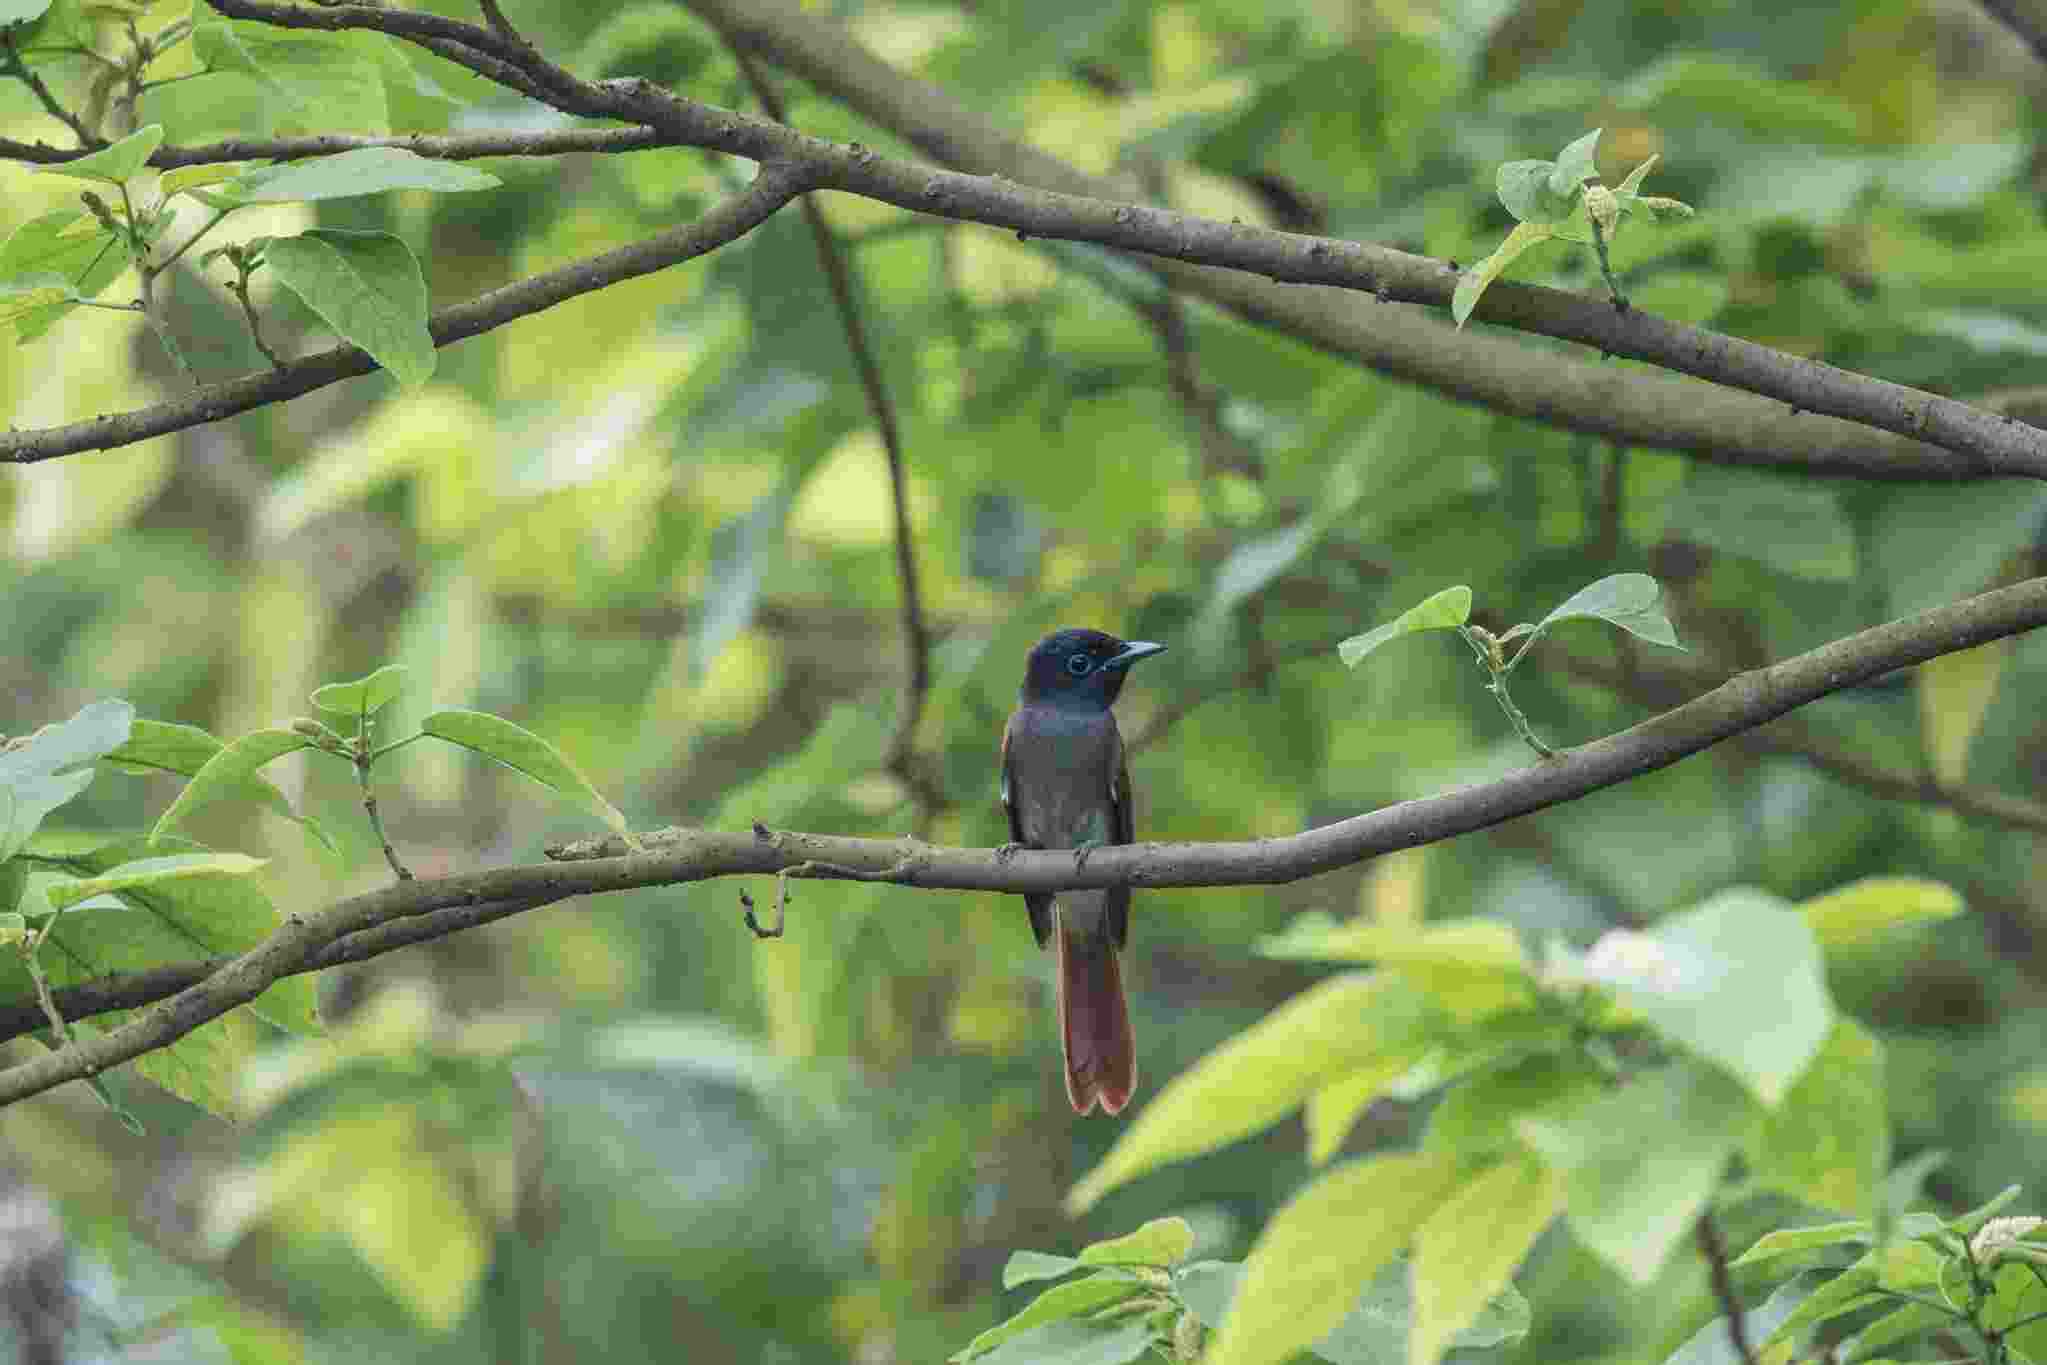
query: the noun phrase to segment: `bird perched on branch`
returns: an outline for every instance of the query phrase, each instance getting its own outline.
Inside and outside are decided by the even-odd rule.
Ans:
[[[1164,651],[1162,644],[1121,639],[1090,629],[1063,629],[1041,639],[1030,652],[1016,710],[1008,722],[1003,736],[1001,794],[1015,847],[1076,850],[1077,863],[1098,846],[1133,842],[1132,798],[1121,738],[1111,709],[1131,664]],[[1117,954],[1127,938],[1129,887],[1051,893],[1025,894],[1031,925],[1039,946],[1056,943],[1062,1047],[1069,1099],[1077,1113],[1088,1114],[1097,1103],[1112,1116],[1126,1107],[1136,1080],[1134,1048]]]

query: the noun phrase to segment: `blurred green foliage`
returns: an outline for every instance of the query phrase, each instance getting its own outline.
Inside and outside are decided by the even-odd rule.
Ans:
[[[1064,1250],[1177,1212],[1202,1259],[1236,1257],[1310,1174],[1309,1116],[1141,1178],[1070,1221],[1059,1200],[1122,1130],[1067,1113],[1052,1057],[1049,974],[1012,899],[806,883],[777,943],[742,929],[735,886],[714,883],[563,905],[328,976],[321,1038],[240,1031],[233,1126],[120,1074],[103,1080],[124,1115],[62,1093],[4,1111],[0,1134],[66,1212],[87,1342],[108,1354],[174,1339],[196,1360],[938,1360],[1028,1301],[1000,1281],[1011,1250]],[[920,817],[882,761],[903,679],[885,466],[803,225],[789,212],[707,259],[584,297],[440,353],[432,379],[404,390],[382,373],[175,437],[11,470],[5,477],[0,729],[23,734],[106,696],[228,738],[290,723],[319,684],[404,664],[390,734],[448,709],[493,711],[548,739],[639,827],[713,822],[901,835]],[[1158,286],[1128,261],[829,195],[903,428],[937,677],[917,738],[946,797],[921,832],[941,843],[997,843],[993,750],[1029,643],[1059,624],[1174,642],[1122,702],[1143,838],[1282,834],[1528,761],[1462,651],[1409,642],[1349,672],[1336,644],[1453,584],[1472,584],[1486,629],[1534,619],[1605,573],[1651,572],[1695,657],[1732,671],[2037,570],[2044,496],[2031,486],[1808,483],[1601,443],[1449,403],[1191,305],[1186,330],[1221,433],[1182,403],[1150,321]],[[1084,168],[1148,167],[1175,206],[1478,261],[1510,227],[1493,175],[1599,126],[1609,181],[1658,154],[1652,189],[1698,207],[1695,220],[1621,234],[1612,264],[1634,306],[1959,397],[2032,383],[2047,343],[2040,72],[2013,38],[1970,7],[1896,0],[1788,7],[1728,1],[840,4],[863,42]],[[1937,807],[1885,802],[1794,757],[1733,746],[1491,832],[1279,889],[1143,893],[1127,960],[1146,1098],[1322,974],[1249,949],[1301,909],[1390,924],[1481,915],[1580,946],[1744,883],[1797,900],[1873,875],[1914,875],[1959,887],[1972,913],[1825,969],[1834,1004],[1883,1045],[1894,1152],[1947,1151],[1927,1190],[1960,1209],[2027,1175],[2047,1121],[2047,889],[2032,839]],[[408,245],[436,308],[674,225],[746,175],[723,157],[678,151],[482,162],[499,188],[248,206],[208,241],[374,231]],[[170,2],[144,11],[142,32],[195,19],[132,114],[178,143],[260,133],[548,127],[542,112],[441,60],[359,35],[282,35]],[[2019,639],[1808,707],[1809,735],[1886,769],[2040,795],[2047,644]],[[422,876],[533,857],[544,840],[591,829],[587,810],[452,747],[412,745],[379,788],[386,827]],[[1515,1359],[1663,1360],[1714,1315],[1702,1267],[1677,1255],[1637,1289],[1565,1232],[1549,1232],[1518,1279],[1535,1312]],[[0,345],[0,409],[25,428],[144,405],[182,382],[134,315],[57,306]],[[245,800],[196,811],[187,834],[272,860],[252,881],[275,907],[311,908],[375,882],[383,867],[346,766],[290,757],[266,772],[339,851]],[[681,6],[513,4],[526,33],[584,75],[647,74],[719,105],[751,107],[730,55]],[[1564,661],[1626,671],[1654,654],[1586,627],[1549,642],[1515,678],[1518,704],[1554,744],[1582,743],[1652,711]],[[168,318],[202,380],[261,368],[219,261],[160,280]],[[164,774],[101,778],[42,832],[76,853],[156,821],[178,787]],[[23,48],[73,108],[90,101],[94,63],[33,46],[121,42],[120,13],[60,0]],[[1377,1098],[1318,1159],[1414,1147],[1432,1120],[1430,1099]],[[0,166],[0,238],[77,208],[78,180]],[[266,340],[289,355],[331,344],[322,313],[255,276]],[[795,125],[903,155],[905,140],[788,81]],[[0,79],[0,136],[70,142],[20,81]],[[1522,257],[1513,276],[1598,289],[1591,253],[1550,245]],[[1730,1245],[1806,1213],[1775,1195],[1727,1218]]]

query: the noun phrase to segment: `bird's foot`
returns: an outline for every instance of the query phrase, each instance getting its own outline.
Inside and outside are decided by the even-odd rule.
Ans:
[[[1073,848],[1076,872],[1083,870],[1091,853],[1105,845],[1103,840],[1087,840],[1077,844]]]
[[[1020,842],[1010,841],[998,846],[995,850],[995,855],[998,863],[1006,865],[1019,851],[1024,850],[1030,846]]]

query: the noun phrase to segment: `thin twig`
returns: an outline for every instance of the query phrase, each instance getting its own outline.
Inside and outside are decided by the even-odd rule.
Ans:
[[[21,955],[24,966],[32,981],[38,1006],[54,1036],[64,1045],[72,1043],[72,1034],[52,995],[47,979],[40,966],[37,956],[41,937],[47,934],[46,928],[34,940],[24,943]]]
[[[2022,9],[2014,0],[1979,0],[1981,7],[2003,24],[2026,44],[2041,62],[2047,62],[2047,23]]]
[[[921,828],[945,803],[945,792],[916,754],[914,739],[931,687],[931,635],[922,600],[908,496],[905,456],[896,412],[861,313],[851,267],[813,195],[803,195],[798,202],[812,236],[865,396],[885,453],[891,496],[894,550],[900,594],[901,628],[908,681],[883,765],[910,790]],[[732,48],[740,70],[771,119],[787,124],[785,107],[770,81],[744,49]]]
[[[1726,1319],[1729,1339],[1738,1357],[1747,1365],[1760,1365],[1748,1336],[1742,1308],[1734,1292],[1725,1249],[1716,1222],[1709,1210],[1700,1215],[1695,1228],[1698,1245],[1707,1265],[1712,1289]]]
[[[359,715],[357,730],[350,752],[351,763],[357,778],[366,815],[389,866],[401,882],[414,880],[414,876],[399,858],[382,822],[378,803],[371,784],[370,771],[374,753],[370,738],[370,717],[365,713]]]
[[[520,33],[503,12],[497,0],[479,0],[479,7],[487,23],[491,29],[510,42],[530,47],[531,45]]]
[[[427,324],[437,346],[447,346],[582,295],[704,254],[750,231],[808,185],[800,170],[768,163],[749,187],[711,208],[696,221],[645,240],[529,278],[436,313]],[[360,348],[343,346],[287,363],[277,370],[218,383],[147,408],[36,431],[0,433],[0,463],[29,463],[87,450],[112,448],[228,417],[376,370],[376,363]]]
[[[9,75],[23,82],[43,109],[70,129],[78,139],[82,149],[91,150],[102,144],[83,119],[63,107],[37,72],[22,59],[13,34],[1,29],[0,31],[0,74]]]

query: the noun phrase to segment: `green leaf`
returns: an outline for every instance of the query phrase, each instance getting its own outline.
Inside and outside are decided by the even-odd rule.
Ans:
[[[1549,187],[1554,194],[1561,196],[1575,195],[1585,181],[1597,177],[1596,150],[1604,129],[1597,128],[1574,140],[1560,152],[1549,180]]]
[[[1458,1165],[1450,1159],[1415,1152],[1368,1157],[1330,1170],[1307,1186],[1272,1217],[1245,1261],[1240,1288],[1205,1358],[1206,1365],[1276,1365],[1335,1329],[1364,1286],[1407,1245],[1417,1230],[1458,1188]]]
[[[955,1361],[971,1360],[1032,1329],[1057,1320],[1085,1317],[1144,1291],[1146,1285],[1132,1277],[1104,1272],[1046,1290],[1024,1309],[1005,1321],[980,1333],[962,1351],[949,1358]]]
[[[95,298],[130,262],[127,244],[95,225],[82,233],[71,230],[86,216],[78,210],[57,210],[26,221],[11,234],[0,250],[0,281],[21,283],[40,288],[62,280],[75,297]],[[14,324],[17,341],[27,343],[35,340],[78,305],[67,299],[5,311]]]
[[[1339,656],[1347,666],[1355,667],[1363,658],[1392,639],[1420,631],[1454,629],[1468,620],[1472,597],[1471,588],[1461,585],[1437,592],[1390,622],[1339,643]]]
[[[1121,1365],[1141,1359],[1163,1336],[1145,1317],[1107,1324],[1065,1317],[1017,1336],[976,1358],[980,1365]]]
[[[1851,1213],[1873,1212],[1888,1163],[1890,1126],[1884,1085],[1883,1047],[1851,1019],[1839,1018],[1819,1055],[1776,1107],[1767,1113],[1749,1159],[1758,1184],[1786,1193],[1812,1207]]]
[[[1060,1277],[1082,1267],[1082,1262],[1074,1258],[1027,1250],[1013,1252],[1003,1270],[1002,1283],[1003,1289],[1013,1289],[1022,1284]]]
[[[1922,1242],[1904,1241],[1870,1251],[1849,1268],[1811,1293],[1767,1335],[1760,1335],[1758,1344],[1765,1347],[1798,1339],[1802,1333],[1830,1319],[1876,1305],[1882,1298],[1875,1291],[1880,1288],[1912,1292],[1921,1291],[1937,1285],[1942,1266],[1942,1255]]]
[[[69,162],[41,167],[43,173],[119,186],[138,174],[164,140],[164,130],[161,124],[150,124],[98,151]]]
[[[480,753],[518,771],[536,781],[591,807],[608,827],[630,840],[632,834],[624,816],[599,794],[567,758],[540,737],[507,720],[484,712],[456,709],[433,713],[422,722],[422,731]]]
[[[1248,539],[1235,546],[1217,570],[1204,611],[1211,618],[1222,616],[1285,572],[1320,536],[1327,524],[1319,518],[1305,518],[1277,531]]]
[[[1959,894],[1941,882],[1909,877],[1870,877],[1798,904],[1823,949],[1835,950],[1881,943],[1899,928],[1952,918],[1962,913],[1965,907]]]
[[[1561,194],[1551,189],[1550,182],[1557,163],[1546,160],[1521,160],[1502,164],[1496,174],[1496,193],[1501,203],[1519,223],[1537,226],[1553,225],[1570,218],[1576,203],[1576,190]]]
[[[1190,1254],[1194,1244],[1194,1231],[1184,1218],[1168,1217],[1149,1221],[1136,1230],[1121,1237],[1089,1245],[1078,1254],[1081,1264],[1108,1266],[1134,1265],[1167,1268],[1178,1264]]]
[[[363,678],[348,682],[323,685],[312,693],[311,702],[318,709],[350,718],[365,718],[373,715],[398,697],[404,689],[406,668],[395,664],[383,667]]]
[[[342,338],[360,347],[403,384],[417,387],[433,375],[438,355],[428,327],[428,295],[419,264],[403,240],[387,233],[313,229],[298,236],[270,239],[263,255],[268,268]]]
[[[138,859],[103,875],[81,880],[57,882],[45,889],[51,908],[60,911],[95,896],[112,892],[152,888],[172,880],[196,877],[245,876],[266,865],[267,861],[233,853],[189,853]]]
[[[282,756],[310,746],[310,740],[290,730],[263,729],[244,736],[225,746],[202,766],[152,828],[151,840],[160,838],[202,806],[246,788],[261,767]]]
[[[0,0],[0,25],[8,25],[26,22],[40,17],[49,7],[51,0]]]
[[[1971,1237],[1992,1219],[2003,1213],[2023,1192],[2023,1187],[2017,1184],[2007,1186],[1986,1202],[1944,1224],[1946,1230],[1966,1239]]]
[[[256,946],[276,930],[283,919],[257,879],[238,876],[162,880],[117,891],[118,900],[147,913],[166,937],[186,945],[179,957],[235,955]],[[304,973],[279,980],[248,1006],[255,1014],[288,1033],[319,1033],[316,978]],[[82,869],[97,875],[137,865],[138,860],[177,856],[211,856],[200,845],[173,835],[155,841],[137,837],[98,847],[78,860]],[[58,922],[60,939],[65,921]],[[80,913],[74,908],[66,920]]]
[[[1545,222],[1519,222],[1491,254],[1462,273],[1453,292],[1453,319],[1460,329],[1472,314],[1486,289],[1526,250],[1557,235],[1556,229]]]
[[[129,771],[157,771],[192,777],[223,747],[220,740],[199,727],[137,718],[133,723],[129,741],[104,756],[103,762]],[[278,815],[299,824],[330,850],[335,846],[330,836],[316,821],[293,810],[284,794],[266,779],[253,775],[247,782],[247,795]]]
[[[1359,919],[1329,929],[1295,924],[1285,934],[1259,939],[1255,950],[1267,957],[1376,962],[1402,975],[1459,1019],[1474,1020],[1511,1008],[1534,1003],[1534,983],[1516,931],[1503,921],[1475,917],[1406,926]]]
[[[246,135],[322,131],[339,127],[370,135],[388,132],[391,125],[386,83],[377,60],[366,57],[353,34],[301,33],[281,35],[257,21],[227,21],[206,14],[193,30],[193,52],[213,76],[208,84],[232,88],[246,78],[265,96],[252,112]],[[226,107],[248,108],[245,97]]]
[[[1730,1156],[1755,1127],[1759,1113],[1741,1090],[1715,1071],[1681,1063],[1641,1074],[1620,1090],[1602,1095],[1566,1114],[1530,1115],[1514,1121],[1517,1134],[1565,1176],[1568,1224],[1581,1242],[1633,1284],[1646,1284],[1659,1272],[1674,1247],[1689,1235]]]
[[[1616,930],[1602,936],[1582,965],[1587,979],[1614,989],[1664,1037],[1728,1069],[1768,1107],[1778,1103],[1820,1050],[1834,1024],[1834,1010],[1826,990],[1818,945],[1806,920],[1791,907],[1765,892],[1741,887],[1718,894],[1697,909],[1665,919],[1646,932]]]
[[[1743,1314],[1744,1326],[1751,1342],[1764,1338],[1775,1331],[1825,1280],[1822,1276],[1807,1271],[1777,1287],[1761,1305]],[[1721,1316],[1712,1319],[1701,1327],[1674,1353],[1665,1360],[1664,1365],[1747,1365],[1729,1335],[1727,1317]]]
[[[1074,1212],[1086,1209],[1113,1188],[1159,1166],[1212,1150],[1271,1124],[1300,1106],[1313,1092],[1352,1073],[1393,1061],[1390,1080],[1422,1057],[1426,1014],[1422,997],[1390,973],[1348,973],[1323,982],[1295,997],[1246,1031],[1229,1040],[1170,1082],[1130,1125],[1097,1167],[1078,1183],[1066,1201]]]
[[[1334,1365],[1393,1365],[1406,1359],[1413,1316],[1412,1265],[1402,1254],[1387,1262],[1363,1289],[1338,1325],[1310,1345],[1313,1355]],[[1175,1295],[1211,1330],[1221,1327],[1242,1281],[1243,1265],[1235,1262],[1202,1261],[1173,1274]],[[1527,1300],[1510,1284],[1485,1305],[1476,1319],[1454,1337],[1455,1348],[1485,1350],[1521,1340],[1527,1336],[1533,1316]]]
[[[1466,1163],[1495,1159],[1502,1152],[1520,1145],[1513,1126],[1521,1118],[1566,1117],[1594,1101],[1608,1089],[1606,1076],[1576,1051],[1564,1053],[1540,1053],[1515,1059],[1474,1075],[1448,1090],[1430,1113],[1423,1141],[1424,1151],[1444,1153]]]
[[[1733,1268],[1748,1269],[1791,1258],[1804,1262],[1811,1253],[1839,1246],[1869,1246],[1874,1240],[1873,1226],[1868,1220],[1848,1220],[1777,1230],[1764,1234],[1745,1252],[1729,1264]],[[1782,1267],[1773,1267],[1773,1273],[1782,1273]]]
[[[1931,1149],[1917,1154],[1898,1165],[1884,1179],[1875,1220],[1875,1241],[1881,1246],[1899,1237],[1925,1235],[1923,1230],[1915,1229],[1914,1224],[1931,1218],[1937,1226],[1939,1220],[1931,1214],[1908,1212],[1909,1206],[1923,1197],[1923,1185],[1932,1173],[1947,1162],[1949,1154],[1942,1149]]]
[[[1882,1348],[1953,1324],[1953,1317],[1927,1304],[1907,1303],[1896,1310],[1879,1318],[1841,1342],[1836,1351],[1836,1359],[1852,1362],[1865,1361]]]
[[[90,765],[125,742],[133,722],[133,708],[125,701],[110,699],[90,703],[69,719],[46,726],[0,750],[0,862],[6,862],[23,848],[50,812],[76,798],[91,782],[95,772]]]
[[[220,184],[247,172],[248,162],[226,162],[179,167],[162,173],[159,180],[159,190],[166,198],[190,190]]]
[[[220,194],[243,203],[314,201],[353,197],[401,189],[416,189],[443,192],[464,192],[496,188],[503,183],[498,177],[465,164],[427,158],[399,147],[364,148],[252,170],[222,186]]]
[[[1466,1181],[1424,1222],[1416,1234],[1413,1267],[1413,1325],[1408,1354],[1409,1365],[1436,1365],[1460,1334],[1477,1321],[1489,1303],[1510,1286],[1512,1274],[1563,1204],[1564,1181],[1560,1174],[1528,1156],[1516,1154]]]
[[[1600,619],[1652,642],[1683,649],[1660,605],[1661,589],[1654,578],[1640,573],[1625,573],[1602,578],[1580,590],[1537,624],[1539,634],[1558,624],[1573,619]]]

